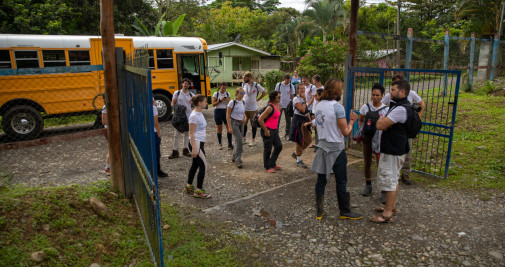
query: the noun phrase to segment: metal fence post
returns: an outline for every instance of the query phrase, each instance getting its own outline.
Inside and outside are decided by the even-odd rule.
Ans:
[[[351,71],[352,59],[353,57],[350,53],[346,58],[345,62],[344,73],[344,88],[342,98],[342,102],[348,118],[349,118],[350,114],[349,115],[350,110],[352,113],[352,106],[349,106],[350,101],[349,103],[348,99],[350,95],[352,98],[352,81],[353,77],[351,77],[352,72]],[[349,136],[345,138],[345,148],[349,148],[350,144],[350,140]],[[351,89],[349,89],[349,86],[351,86]]]
[[[475,34],[473,31],[471,34],[471,45],[470,54],[469,73],[468,82],[469,90],[472,91],[473,82],[474,66],[474,62],[475,38]]]
[[[410,69],[411,67],[411,63],[413,44],[413,30],[412,28],[408,28],[407,36],[406,53],[405,67],[406,69]],[[411,82],[410,81],[410,71],[406,76],[407,81]]]
[[[491,81],[494,80],[495,76],[496,63],[498,54],[499,42],[499,38],[498,34],[495,34],[494,42],[493,46],[492,61],[491,71],[490,75],[490,79]]]
[[[445,30],[444,41],[444,70],[448,70],[449,52],[449,29],[447,29]],[[448,75],[446,74],[444,74],[444,81],[443,96],[446,96],[447,94],[447,85]]]

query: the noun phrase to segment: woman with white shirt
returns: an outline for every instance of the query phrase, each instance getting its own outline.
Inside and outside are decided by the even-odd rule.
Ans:
[[[358,118],[355,113],[351,113],[349,123],[347,121],[344,107],[336,101],[340,100],[343,90],[343,82],[336,79],[330,79],[325,83],[323,92],[320,98],[321,100],[314,109],[315,119],[311,122],[306,122],[307,125],[311,123],[315,127],[317,127],[319,141],[317,151],[310,170],[318,172],[318,178],[315,186],[316,200],[316,219],[321,220],[324,214],[323,208],[325,187],[332,169],[336,180],[337,196],[341,219],[360,219],[361,215],[350,211],[350,195],[346,188],[347,182],[347,157],[345,149],[344,137],[351,134],[354,123]]]
[[[243,142],[244,126],[246,122],[245,111],[245,104],[243,100],[245,93],[243,88],[240,87],[235,90],[235,99],[229,102],[227,108],[226,118],[227,122],[227,129],[229,134],[233,134],[235,140],[235,144],[233,148],[232,162],[234,162],[237,168],[242,168],[242,162],[241,157],[243,150]]]
[[[192,164],[189,171],[187,184],[185,188],[186,192],[198,198],[209,198],[210,196],[203,188],[203,182],[206,170],[208,167],[205,155],[204,147],[206,136],[206,128],[207,124],[201,110],[206,107],[207,103],[206,97],[200,94],[199,95],[193,96],[191,100],[194,107],[194,109],[189,117],[189,132],[190,138],[189,149],[191,152],[192,160]],[[196,191],[193,185],[194,176],[199,168]]]

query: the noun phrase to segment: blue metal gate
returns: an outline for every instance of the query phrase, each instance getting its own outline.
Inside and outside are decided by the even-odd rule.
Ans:
[[[420,133],[413,143],[411,168],[413,172],[444,178],[448,177],[450,159],[457,105],[458,94],[460,85],[461,71],[443,70],[396,69],[350,67],[346,73],[347,86],[344,98],[347,116],[352,110],[359,113],[359,109],[366,103],[371,101],[371,88],[374,83],[381,83],[386,89],[386,94],[390,89],[392,75],[401,74],[410,82],[411,88],[426,102],[426,109],[422,116],[423,126]],[[354,133],[357,129],[356,123]]]
[[[126,116],[122,117],[122,127],[127,125],[127,129],[122,129],[123,134],[122,139],[123,151],[127,151],[123,156],[123,161],[127,161],[124,168],[127,187],[130,186],[151,253],[156,266],[163,266],[163,252],[161,228],[160,207],[158,186],[156,151],[154,135],[153,106],[153,101],[151,81],[151,73],[146,64],[141,65],[131,64],[138,67],[124,65],[123,69],[118,69],[120,90],[124,88],[120,95],[120,105],[123,112]],[[138,54],[136,62],[142,57]],[[147,50],[145,50],[146,57],[148,58]],[[133,63],[132,59],[126,62]],[[122,52],[116,54],[120,56]]]

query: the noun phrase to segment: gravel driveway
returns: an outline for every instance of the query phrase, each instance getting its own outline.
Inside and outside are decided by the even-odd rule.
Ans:
[[[264,244],[260,254],[250,255],[260,259],[268,265],[386,266],[505,266],[505,195],[501,192],[488,192],[489,196],[479,198],[475,192],[461,192],[417,185],[401,186],[398,198],[398,212],[394,223],[377,225],[369,222],[365,219],[375,214],[373,208],[379,204],[380,191],[375,188],[372,197],[363,197],[359,194],[364,183],[359,165],[360,160],[349,155],[348,186],[354,211],[363,214],[364,219],[355,221],[342,220],[338,218],[338,213],[334,178],[328,183],[325,206],[328,216],[321,221],[314,220],[314,186],[317,176],[308,170],[295,167],[291,154],[294,150],[294,143],[285,142],[278,163],[285,169],[274,174],[265,173],[262,167],[262,143],[258,132],[257,147],[246,147],[243,156],[244,168],[239,170],[231,164],[230,150],[217,150],[216,131],[213,120],[213,109],[203,111],[208,123],[206,150],[210,168],[203,186],[213,197],[205,200],[192,198],[182,192],[191,160],[185,156],[174,160],[167,159],[172,147],[173,128],[168,122],[161,123],[162,139],[162,168],[171,175],[159,181],[159,189],[163,199],[198,211],[196,215],[229,223],[233,232],[260,241]],[[106,151],[106,142],[102,135],[88,138],[14,150],[0,151],[0,170],[11,174],[14,182],[35,186],[67,185],[74,183],[85,184],[109,178],[102,173]],[[303,156],[304,163],[311,164],[314,154],[310,149]]]

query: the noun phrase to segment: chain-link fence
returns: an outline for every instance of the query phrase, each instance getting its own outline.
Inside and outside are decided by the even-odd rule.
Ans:
[[[7,69],[0,70],[0,117],[1,121],[0,136],[1,143],[33,139],[39,137],[72,132],[102,127],[101,118],[101,113],[104,103],[102,65],[97,65],[39,68],[29,68]]]
[[[474,82],[490,80],[505,77],[505,56],[503,52],[505,48],[505,42],[493,39],[483,39],[451,36],[447,33],[442,39],[431,39],[415,37],[413,33],[407,36],[358,31],[357,66],[362,67],[387,68],[430,69],[461,70],[463,74],[463,89],[471,89]]]

